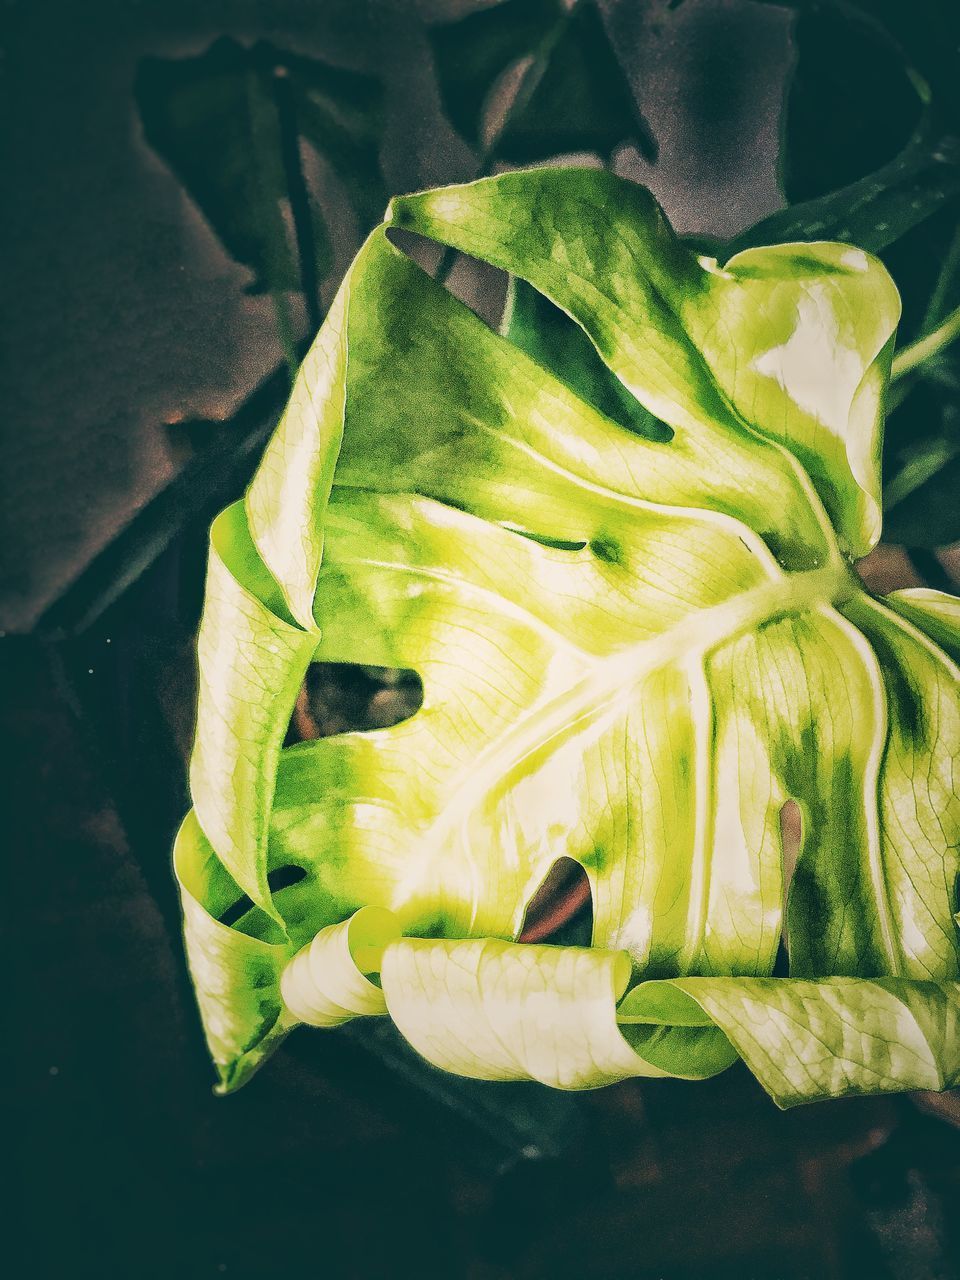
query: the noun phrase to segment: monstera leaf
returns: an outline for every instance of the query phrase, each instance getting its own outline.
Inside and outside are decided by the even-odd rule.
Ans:
[[[857,248],[827,242],[748,250],[722,266],[681,246],[648,192],[602,171],[540,169],[394,200],[387,221],[501,266],[573,319],[642,415],[609,417],[593,403],[581,357],[566,377],[564,349],[531,339],[532,311],[497,335],[392,245],[384,226],[372,233],[347,276],[247,496],[214,523],[199,653],[201,686],[192,778],[194,804],[176,846],[190,961],[222,1088],[237,1087],[298,1021],[328,1027],[355,1016],[388,1016],[428,1061],[469,1076],[584,1088],[636,1074],[705,1078],[741,1057],[780,1104],[868,1090],[944,1087],[960,1080],[957,925],[960,611],[954,600],[931,591],[871,599],[851,568],[880,535],[878,463],[882,401],[900,303],[884,267]],[[422,709],[394,727],[283,746],[291,708],[309,663],[345,661],[416,669],[424,684]],[[581,863],[593,892],[591,947],[519,943],[526,906],[561,856]],[[803,832],[795,869],[785,863],[780,815],[788,799],[800,807]]]

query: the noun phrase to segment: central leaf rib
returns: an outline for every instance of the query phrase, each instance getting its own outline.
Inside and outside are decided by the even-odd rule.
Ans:
[[[588,671],[575,685],[521,716],[483,749],[462,774],[447,780],[444,806],[438,817],[415,836],[405,876],[397,887],[391,906],[399,910],[416,891],[429,888],[440,853],[457,830],[466,830],[468,818],[503,781],[522,769],[525,760],[548,747],[553,739],[582,731],[606,715],[615,715],[644,677],[659,668],[672,664],[701,671],[711,652],[770,620],[848,599],[857,588],[850,570],[832,567],[798,574],[779,573],[770,580],[714,607],[696,611],[652,640],[646,640],[591,662]],[[701,935],[705,902],[695,910]],[[697,812],[704,813],[710,808],[701,797]],[[476,924],[476,906],[467,927],[472,930]],[[528,904],[521,902],[516,909],[522,914]],[[705,861],[710,855],[706,848],[700,857]]]

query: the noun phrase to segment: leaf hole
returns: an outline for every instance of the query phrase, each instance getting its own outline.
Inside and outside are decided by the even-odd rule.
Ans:
[[[545,547],[557,550],[573,552],[581,551],[589,545],[586,539],[574,540],[554,538],[517,525],[510,522],[504,522],[501,526],[509,531]]]
[[[519,348],[565,383],[576,396],[627,431],[655,443],[669,444],[676,432],[644,406],[610,369],[593,343],[577,322],[536,289],[521,280],[514,279],[507,297],[507,304],[500,329]]]
[[[276,869],[268,874],[267,881],[271,893],[277,893],[302,881],[308,875],[304,868],[291,864]],[[249,912],[254,909],[254,904],[248,896],[244,895],[221,913],[218,919],[221,924],[232,927]]]
[[[523,927],[519,936],[520,942],[531,943],[549,940],[558,941],[561,934],[566,945],[575,944],[588,945],[592,934],[593,913],[591,888],[585,868],[574,859],[564,856],[555,862],[527,906]]]
[[[410,669],[377,667],[346,663],[314,663],[309,669],[296,701],[284,745],[328,737],[351,731],[366,731],[389,728],[411,718],[423,704],[423,686],[419,674]]]
[[[786,899],[795,871],[803,839],[803,826],[802,811],[796,801],[791,798],[784,803],[779,813],[783,867],[784,898]]]
[[[442,285],[455,298],[469,309],[490,329],[497,330],[504,310],[509,278],[505,271],[471,255],[445,247],[415,232],[403,228],[391,227],[387,231],[387,238],[407,256]]]

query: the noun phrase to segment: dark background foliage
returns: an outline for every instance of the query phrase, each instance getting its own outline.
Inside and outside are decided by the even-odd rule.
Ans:
[[[184,762],[192,726],[193,645],[209,517],[242,490],[340,275],[390,194],[562,156],[606,165],[651,187],[678,228],[721,256],[747,244],[798,237],[844,237],[883,255],[904,294],[904,343],[935,333],[960,304],[960,8],[950,0],[608,0],[507,0],[487,8],[464,0],[7,0],[0,12],[4,269],[2,587],[5,730],[9,751],[8,1084],[15,1193],[3,1250],[16,1276],[179,1277],[463,1277],[472,1280],[878,1277],[946,1280],[960,1274],[958,1138],[946,1104],[928,1098],[845,1100],[782,1116],[741,1069],[708,1083],[632,1082],[584,1097],[450,1080],[425,1067],[384,1029],[297,1035],[240,1095],[217,1100],[183,963],[168,849],[186,804]],[[887,545],[863,571],[879,588],[920,578],[950,589],[960,535],[960,363],[948,346],[898,380],[886,443]],[[346,668],[314,671],[290,730],[299,737],[390,720],[417,694],[411,683]],[[453,290],[495,318],[504,284],[465,259],[430,259]],[[587,355],[576,373],[611,412],[636,413]],[[571,339],[549,310],[536,317],[553,344]]]

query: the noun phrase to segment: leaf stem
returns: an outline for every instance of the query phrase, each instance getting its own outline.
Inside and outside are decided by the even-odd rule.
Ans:
[[[898,471],[884,488],[884,512],[889,511],[917,490],[953,460],[960,452],[960,442],[943,440],[917,448],[902,462]]]
[[[293,225],[302,291],[306,308],[308,332],[312,335],[319,329],[322,319],[320,308],[320,296],[309,194],[301,160],[296,112],[286,68],[279,64],[270,68],[269,73],[281,143],[281,157],[287,182],[289,204]]]
[[[884,401],[885,414],[888,416],[903,403],[917,382],[916,374],[912,374],[901,377],[895,382],[893,374]]]
[[[892,366],[891,377],[892,381],[898,380],[943,350],[960,336],[960,306],[958,306],[932,331],[905,347],[895,355]]]
[[[928,329],[944,319],[950,308],[945,305],[955,283],[955,277],[960,275],[960,225],[958,225],[946,255],[935,287],[929,301],[923,320],[923,328]]]

